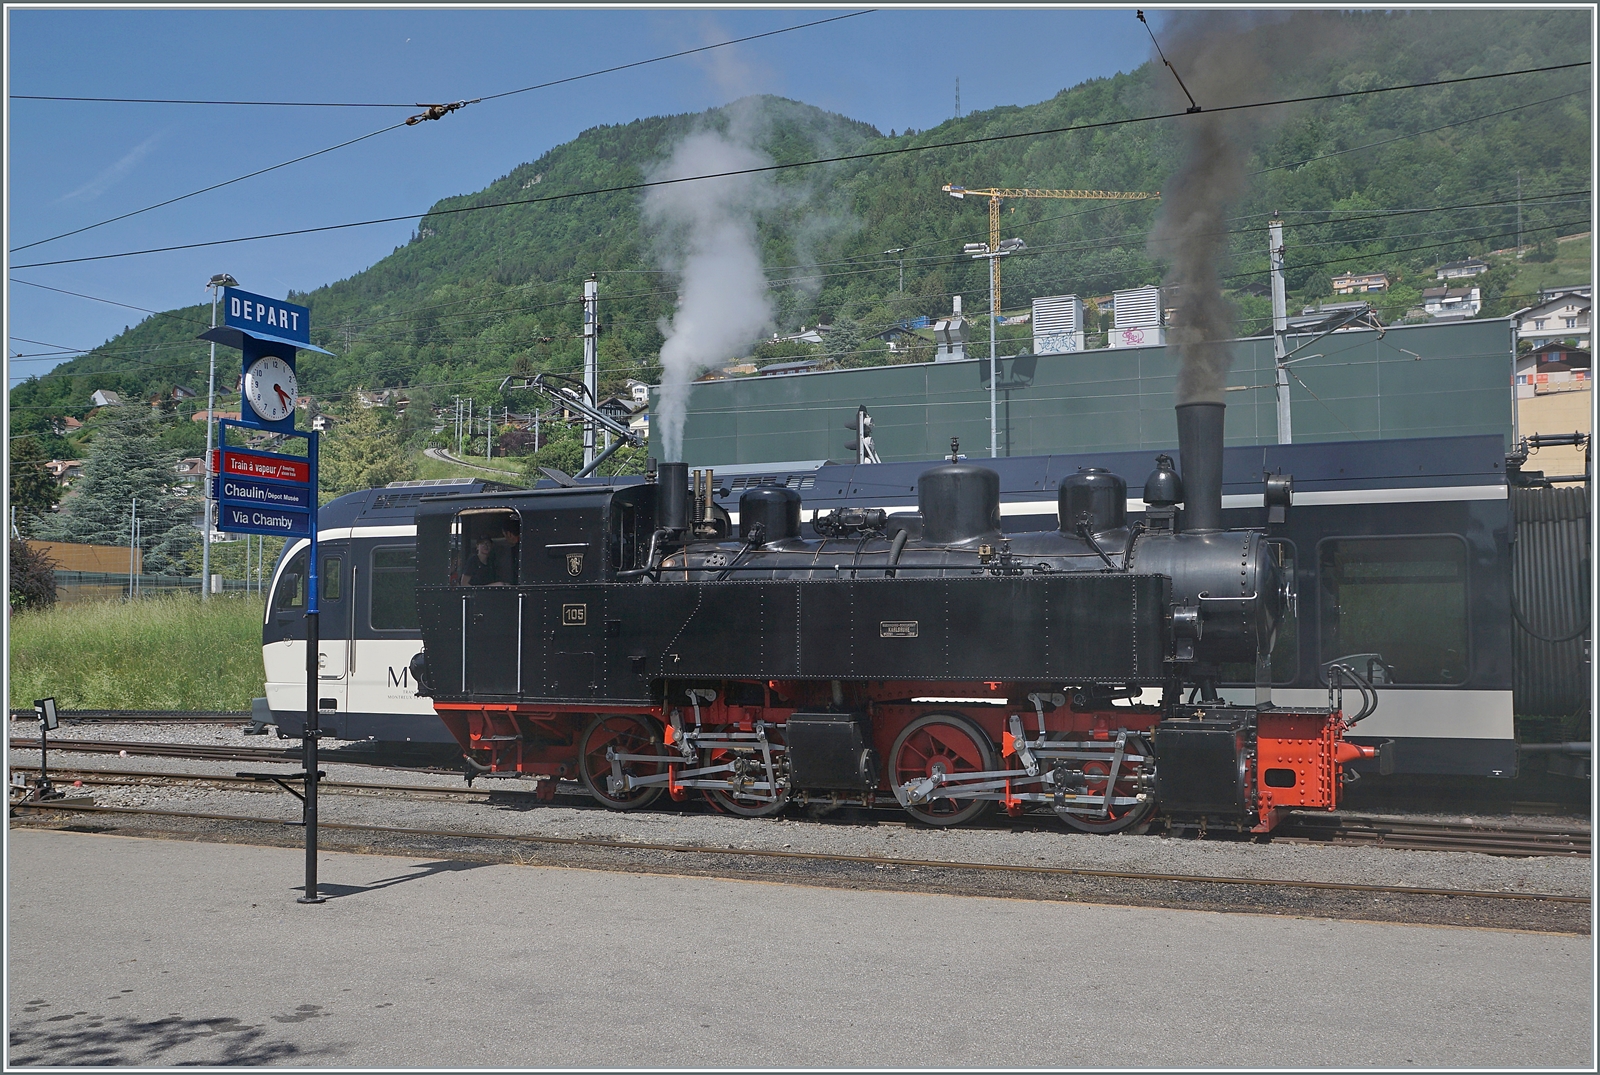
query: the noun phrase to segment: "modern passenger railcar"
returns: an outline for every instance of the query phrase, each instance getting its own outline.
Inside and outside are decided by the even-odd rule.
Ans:
[[[1261,474],[1293,474],[1296,500],[1285,521],[1271,528],[1298,595],[1272,655],[1273,696],[1284,703],[1305,704],[1326,696],[1326,666],[1336,659],[1362,655],[1384,705],[1351,735],[1359,743],[1389,740],[1396,772],[1508,776],[1516,771],[1512,654],[1512,522],[1503,446],[1497,436],[1228,447],[1224,454],[1223,514],[1229,528],[1265,523]],[[324,563],[324,593],[338,593],[323,616],[325,729],[339,738],[446,743],[452,739],[410,679],[406,664],[421,645],[414,613],[397,596],[414,582],[414,509],[423,496],[483,490],[481,483],[371,490],[337,500],[322,509],[323,557],[337,562],[336,583]],[[736,525],[738,495],[752,485],[777,484],[802,492],[807,537],[815,514],[849,506],[913,510],[917,476],[929,463],[772,465],[714,469],[715,489]],[[1081,467],[1099,467],[1137,483],[1150,464],[1149,451],[976,460],[999,473],[1003,527],[1011,534],[1054,529],[1058,484]],[[290,545],[277,566],[264,637],[269,701],[281,734],[297,734],[303,723],[303,632],[295,586],[303,572],[289,561],[305,547]],[[1254,697],[1243,669],[1233,669],[1239,685],[1222,689],[1225,697]],[[1142,519],[1145,504],[1131,496],[1129,519]]]

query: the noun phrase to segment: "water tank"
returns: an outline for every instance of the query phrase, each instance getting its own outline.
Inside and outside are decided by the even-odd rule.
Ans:
[[[761,485],[744,490],[739,501],[739,536],[742,543],[753,545],[761,545],[798,538],[801,532],[801,495],[785,487],[774,485]]]
[[[1076,533],[1080,519],[1087,519],[1091,530],[1096,533],[1120,528],[1126,525],[1127,484],[1123,478],[1101,467],[1081,467],[1077,473],[1062,480],[1058,493],[1058,515],[1060,531],[1069,534]]]
[[[923,521],[923,542],[936,545],[961,543],[983,537],[997,537],[1000,529],[999,496],[999,476],[994,470],[968,463],[948,463],[924,471],[918,479],[918,496],[919,512]]]

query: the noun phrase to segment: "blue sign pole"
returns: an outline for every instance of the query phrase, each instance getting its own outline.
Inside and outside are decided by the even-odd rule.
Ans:
[[[318,687],[319,614],[318,552],[316,499],[318,484],[318,460],[319,434],[310,430],[307,434],[312,508],[309,514],[309,539],[307,583],[307,706],[303,742],[305,779],[304,784],[304,821],[306,829],[306,875],[304,893],[298,902],[319,903],[324,901],[317,889],[317,841],[318,740],[320,735]]]
[[[225,323],[199,336],[237,348],[243,353],[240,420],[223,422],[217,451],[215,495],[223,509],[219,528],[232,532],[304,535],[309,537],[306,616],[306,711],[303,738],[303,819],[306,830],[305,888],[300,903],[324,903],[318,890],[317,859],[319,703],[319,596],[317,527],[318,433],[294,429],[297,385],[295,366],[298,350],[330,353],[309,343],[309,308],[227,287],[223,292]],[[307,439],[306,461],[279,453],[226,449],[226,428],[232,426]]]

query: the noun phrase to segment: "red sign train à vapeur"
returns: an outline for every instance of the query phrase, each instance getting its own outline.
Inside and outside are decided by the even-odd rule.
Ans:
[[[232,476],[300,483],[310,483],[309,463],[303,458],[288,456],[272,453],[247,452],[224,448],[217,451],[212,471]]]

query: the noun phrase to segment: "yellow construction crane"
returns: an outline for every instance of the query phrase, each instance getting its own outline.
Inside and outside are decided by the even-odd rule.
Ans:
[[[1000,203],[1004,198],[1043,198],[1093,200],[1119,200],[1130,201],[1160,199],[1160,192],[1126,192],[1087,190],[1057,190],[1004,188],[972,189],[946,183],[942,189],[953,197],[963,199],[969,195],[987,197],[989,206],[989,249],[992,253],[1000,249]],[[999,257],[990,259],[993,300],[991,317],[999,317],[1000,308]]]

